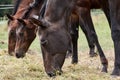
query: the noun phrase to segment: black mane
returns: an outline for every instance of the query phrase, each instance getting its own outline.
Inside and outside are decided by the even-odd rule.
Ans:
[[[30,13],[31,13],[32,9],[38,6],[39,6],[39,5],[44,3],[44,0],[35,0],[29,7],[24,14],[25,15],[21,18],[23,19],[28,18]]]

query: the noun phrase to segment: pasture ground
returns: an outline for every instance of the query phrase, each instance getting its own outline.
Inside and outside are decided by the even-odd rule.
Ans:
[[[109,27],[106,19],[104,15],[102,14],[92,14],[92,18],[94,22],[95,27],[99,40],[100,43],[109,62],[108,71],[108,73],[104,73],[100,72],[102,67],[101,63],[100,62],[99,56],[93,57],[95,58],[90,58],[88,54],[89,50],[86,39],[83,33],[80,28],[79,39],[78,43],[79,42],[78,46],[79,50],[79,63],[75,65],[72,65],[71,62],[71,58],[68,58],[66,59],[62,69],[63,70],[63,74],[61,76],[57,76],[53,78],[49,78],[46,74],[44,70],[42,58],[38,37],[36,39],[32,44],[28,52],[27,53],[26,57],[22,59],[18,59],[14,57],[8,55],[7,49],[8,41],[7,36],[8,38],[7,27],[7,21],[1,21],[0,24],[0,80],[120,80],[120,77],[110,76],[112,75],[110,75],[113,69],[114,59],[114,55],[113,44]]]

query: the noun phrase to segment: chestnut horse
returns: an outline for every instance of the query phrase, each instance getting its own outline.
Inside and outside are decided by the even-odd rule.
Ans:
[[[37,7],[35,9],[30,12],[30,16],[37,15],[39,14],[39,11],[42,5],[44,0],[39,0],[39,4],[41,5],[35,6],[30,3],[33,3],[34,0],[17,0],[16,3],[16,5],[12,16],[8,15],[6,16],[9,18],[8,27],[8,32],[9,36],[8,40],[9,38],[8,45],[9,43],[8,47],[8,51],[10,55],[16,55],[16,57],[21,58],[19,57],[24,57],[26,52],[34,39],[35,39],[36,35],[36,31],[37,27],[30,22],[25,15],[27,15],[29,14],[26,14],[28,9],[29,8],[30,10],[32,6],[33,7]],[[30,9],[29,6],[30,6],[31,6]],[[15,54],[12,53],[15,52]]]

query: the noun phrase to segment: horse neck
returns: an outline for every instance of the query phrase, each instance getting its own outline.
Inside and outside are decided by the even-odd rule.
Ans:
[[[68,0],[48,0],[47,3],[47,4],[44,17],[45,20],[51,22],[51,23],[54,22],[59,22],[60,20],[64,20],[64,21],[68,20],[68,18],[70,15],[72,9],[71,5],[72,7],[73,1],[74,0],[69,1],[69,2],[68,4]],[[62,2],[64,3],[61,3]]]
[[[16,13],[14,16],[16,18],[21,18],[24,14],[24,13],[29,6],[31,2],[32,4],[33,0],[22,0],[21,3],[20,3]]]

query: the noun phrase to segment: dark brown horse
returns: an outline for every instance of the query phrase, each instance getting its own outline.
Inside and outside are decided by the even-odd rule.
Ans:
[[[112,73],[112,75],[115,75],[120,76],[120,13],[119,15],[120,11],[120,0],[108,0],[109,2],[110,13],[111,25],[112,38],[114,43],[115,52],[115,56],[114,69]],[[102,3],[102,0],[101,1]]]
[[[91,8],[92,9],[98,9],[102,8],[102,9],[104,12],[109,22],[110,25],[110,21],[109,8],[108,1],[106,0],[103,2],[105,4],[100,4],[102,3],[98,0],[77,0],[76,6],[74,7],[71,21],[72,25],[71,29],[70,33],[71,32],[73,46],[73,50],[72,63],[77,63],[78,61],[77,51],[77,47],[78,31],[79,30],[78,27],[79,24],[81,28],[85,34],[88,41],[88,42],[90,49],[90,56],[94,56],[95,52],[94,54],[94,47],[96,46],[98,50],[100,57],[102,63],[104,67],[102,71],[108,72],[107,71],[107,67],[108,63],[106,58],[99,43],[95,30],[93,24],[90,13]]]
[[[57,73],[59,74],[61,73],[61,69],[65,59],[66,53],[69,47],[69,45],[71,41],[70,35],[68,31],[69,24],[68,26],[69,20],[69,16],[71,15],[71,11],[74,4],[74,0],[47,0],[47,3],[44,16],[40,21],[36,19],[32,18],[31,21],[37,25],[40,26],[39,33],[41,46],[43,58],[45,70],[47,74],[51,77],[56,75]]]
[[[15,9],[12,16],[8,15],[7,15],[9,19],[8,28],[9,37],[8,40],[9,38],[8,45],[9,43],[8,47],[8,51],[10,55],[14,55],[13,52],[15,52],[16,57],[24,57],[26,52],[28,49],[33,40],[35,39],[36,35],[36,31],[37,27],[30,22],[29,19],[28,20],[26,16],[29,14],[26,14],[29,7],[30,6],[35,7],[35,6],[30,3],[33,3],[33,0],[18,0],[16,3]],[[28,16],[38,15],[43,2],[43,0],[39,0],[39,5],[37,6],[36,7],[35,9],[30,12],[29,11],[30,15]]]
[[[50,77],[51,76],[55,75],[55,73],[53,73],[54,67],[56,71],[57,70],[55,66],[56,64],[57,66],[59,71],[60,71],[63,63],[62,61],[64,61],[65,55],[60,55],[55,58],[55,55],[59,55],[57,53],[53,55],[50,54],[52,54],[57,51],[56,50],[57,48],[58,53],[63,53],[60,51],[64,51],[64,54],[66,54],[66,50],[64,50],[68,48],[69,50],[69,44],[67,44],[65,45],[64,41],[70,38],[61,38],[67,36],[64,32],[65,31],[61,29],[60,26],[63,26],[65,28],[68,24],[65,26],[66,23],[64,23],[69,20],[70,15],[69,17],[69,15],[63,16],[63,19],[61,19],[62,17],[61,18],[59,17],[60,15],[59,11],[57,12],[54,13],[54,11],[57,11],[55,6],[57,6],[58,10],[59,10],[59,8],[61,13],[61,10],[65,10],[64,9],[62,6],[63,9],[61,9],[59,5],[61,4],[58,5],[58,3],[54,4],[51,8],[48,0],[48,3],[47,8],[45,12],[44,19],[43,19],[39,21],[33,18],[31,19],[36,25],[40,26],[40,29],[39,34],[41,37],[41,44],[43,57],[44,61],[44,65],[47,73]],[[107,68],[108,64],[107,59],[106,59],[104,54],[101,49],[100,45],[99,45],[96,35],[95,36],[96,37],[92,37],[97,39],[93,39],[93,40],[97,40],[97,41],[95,41],[96,44],[100,53],[100,58],[103,65],[103,69],[102,70],[103,72],[107,72]],[[75,17],[80,20],[81,19],[82,19],[84,18],[79,16],[81,16],[79,13],[81,10],[78,9],[80,8],[87,7],[85,6],[80,6],[79,0],[76,4],[78,5],[76,7],[72,7],[75,9],[76,13],[79,17]],[[87,28],[87,36],[89,36],[93,35],[91,31],[94,31],[94,28],[90,29],[91,27],[89,29],[88,25],[87,27],[85,27],[86,25],[83,26],[86,28]],[[73,54],[73,63],[76,63],[77,61],[78,60],[74,61],[74,59],[77,59],[77,55],[74,56],[74,52]],[[59,61],[61,62],[58,66],[57,61],[59,62]],[[63,43],[64,43],[64,47],[61,45],[60,44],[62,44]],[[55,30],[56,35],[54,35],[54,30]],[[60,38],[59,40],[56,36],[60,37]],[[60,30],[56,29],[59,28],[62,30]],[[64,35],[65,36],[60,36],[62,35],[64,34]],[[89,11],[89,13],[87,12],[89,14],[91,13]],[[68,41],[70,40],[66,41],[66,42],[70,42]],[[58,60],[55,62],[53,61]],[[57,0],[55,0],[56,2],[57,2]],[[52,11],[53,13],[53,14],[51,13]],[[76,20],[77,22],[79,21],[77,20]],[[55,36],[53,37],[52,37],[53,35]],[[76,37],[76,36],[77,35],[73,36]],[[90,7],[89,10],[91,9]],[[73,16],[74,12],[72,15]],[[53,42],[54,44],[51,43]],[[58,2],[60,1],[58,0],[58,1]],[[101,8],[100,6],[99,8]],[[76,10],[77,8],[78,10]],[[85,11],[82,12],[85,12],[86,13]],[[59,22],[60,20],[60,24]],[[66,21],[64,22],[62,21]],[[68,23],[70,22],[66,22]],[[48,44],[49,42],[49,46]],[[59,44],[57,43],[61,43]],[[66,48],[64,49],[62,48]],[[49,68],[48,66],[49,64]],[[53,65],[53,69],[52,67]],[[85,3],[86,5],[86,2]],[[73,20],[73,17],[72,18]],[[89,20],[89,17],[88,18]],[[90,18],[91,20],[91,17]],[[77,26],[78,28],[78,25]],[[69,33],[69,30],[68,31]],[[88,35],[89,34],[91,35]],[[55,42],[56,41],[58,42]],[[60,47],[57,47],[58,46]]]

